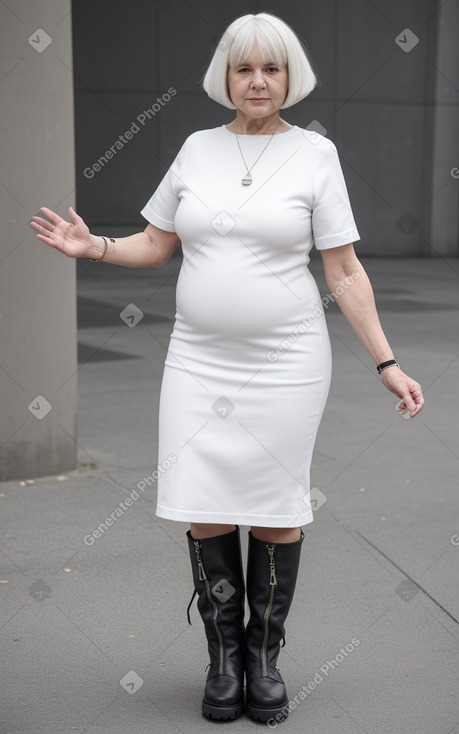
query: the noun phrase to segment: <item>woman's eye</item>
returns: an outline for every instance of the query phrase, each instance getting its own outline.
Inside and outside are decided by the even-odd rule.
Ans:
[[[277,72],[278,70],[278,68],[274,66],[269,66],[271,67],[266,67],[266,71],[271,72]],[[250,70],[249,69],[248,67],[240,67],[242,68],[238,69],[238,73],[244,73]]]

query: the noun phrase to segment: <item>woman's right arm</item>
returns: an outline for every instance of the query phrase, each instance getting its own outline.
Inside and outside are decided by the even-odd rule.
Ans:
[[[86,224],[73,208],[69,207],[70,223],[64,220],[54,212],[44,206],[41,209],[50,221],[34,215],[30,224],[37,232],[37,237],[44,242],[69,257],[75,258],[82,257],[98,259],[103,255],[105,245],[102,237],[91,234]],[[121,266],[138,268],[147,267],[160,267],[168,261],[175,251],[179,242],[179,238],[175,232],[169,232],[158,228],[152,224],[148,224],[146,230],[127,237],[117,238],[108,244],[108,249],[103,261]]]

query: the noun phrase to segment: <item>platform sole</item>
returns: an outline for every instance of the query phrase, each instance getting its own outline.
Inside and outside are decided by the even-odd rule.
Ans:
[[[246,712],[251,719],[266,723],[271,721],[275,721],[279,723],[286,719],[288,717],[289,709],[289,701],[285,699],[285,702],[274,707],[261,707],[248,703],[246,705]]]
[[[208,703],[203,699],[202,706],[203,715],[208,719],[213,720],[234,720],[240,717],[243,711],[244,707],[242,699],[239,703],[226,706],[221,706]]]

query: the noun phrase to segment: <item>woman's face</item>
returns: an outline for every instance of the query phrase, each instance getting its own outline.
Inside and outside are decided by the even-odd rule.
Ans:
[[[286,67],[279,68],[273,63],[264,64],[258,44],[255,42],[247,59],[235,68],[229,67],[227,78],[230,97],[238,111],[253,118],[262,118],[272,114],[280,108],[285,100],[288,90],[288,73]]]

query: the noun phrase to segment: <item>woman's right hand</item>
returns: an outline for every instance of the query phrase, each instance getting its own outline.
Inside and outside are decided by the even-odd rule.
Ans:
[[[48,217],[49,221],[34,215],[30,224],[37,232],[37,238],[71,258],[85,257],[100,258],[104,247],[98,247],[94,237],[90,233],[89,229],[82,218],[77,214],[73,208],[69,206],[69,213],[71,222],[67,222],[54,212],[46,207],[41,207],[41,211]]]

